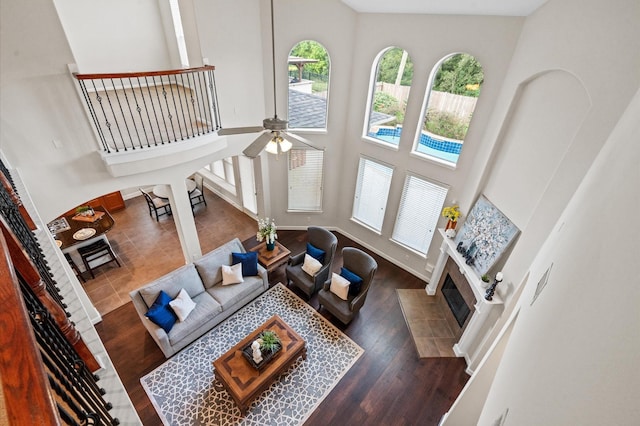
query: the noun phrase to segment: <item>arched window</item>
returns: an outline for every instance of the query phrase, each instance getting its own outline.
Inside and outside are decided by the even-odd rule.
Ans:
[[[462,149],[464,140],[467,133],[484,78],[483,69],[474,57],[465,53],[456,53],[443,58],[432,71],[423,106],[422,114],[424,118],[417,129],[413,152],[423,155],[442,163],[455,166]]]
[[[372,139],[377,142],[394,147],[398,146],[405,114],[407,101],[409,94],[413,76],[413,65],[410,57],[406,51],[398,47],[390,47],[379,53],[374,63],[370,83],[370,94],[364,129],[363,137]]]
[[[298,43],[291,49],[288,60],[289,85],[288,96],[288,115],[289,127],[295,129],[319,129],[323,130],[327,128],[328,99],[329,85],[330,63],[328,52],[320,43],[312,40],[306,40]]]

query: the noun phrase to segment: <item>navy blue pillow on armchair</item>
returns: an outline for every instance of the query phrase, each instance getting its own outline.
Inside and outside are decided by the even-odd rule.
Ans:
[[[350,282],[348,294],[351,296],[356,296],[360,291],[363,281],[361,277],[346,268],[342,267],[340,275],[346,279]]]
[[[159,326],[168,334],[178,319],[175,313],[170,306],[169,303],[173,300],[168,294],[163,291],[161,291],[152,305],[146,313],[146,317]]]
[[[232,253],[232,266],[238,263],[242,263],[242,276],[254,276],[258,275],[258,270],[257,266],[258,262],[258,256],[256,252],[249,252],[245,253]]]
[[[325,251],[322,250],[316,247],[309,243],[307,243],[307,247],[306,252],[312,257],[319,261],[319,262],[324,263]]]

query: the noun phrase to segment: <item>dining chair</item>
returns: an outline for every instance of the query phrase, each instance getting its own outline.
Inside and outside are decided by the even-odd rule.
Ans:
[[[196,183],[196,188],[189,194],[192,211],[196,205],[204,203],[206,207],[207,204],[204,195],[203,181],[203,177],[198,174],[193,175],[193,179]]]
[[[156,221],[159,221],[159,217],[163,215],[172,215],[171,208],[169,201],[159,198],[153,198],[146,192],[141,188],[139,188],[140,191],[144,196],[147,203],[149,209],[149,213],[152,218],[155,213]]]

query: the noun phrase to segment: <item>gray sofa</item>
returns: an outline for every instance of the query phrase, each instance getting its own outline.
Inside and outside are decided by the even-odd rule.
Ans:
[[[130,293],[134,305],[143,323],[164,354],[168,358],[201,336],[249,302],[268,289],[269,284],[266,270],[258,264],[258,275],[245,277],[243,283],[222,286],[221,265],[231,265],[232,253],[246,252],[238,238],[229,242],[206,254],[192,264],[188,264]],[[145,315],[149,308],[153,304],[161,290],[168,294],[171,298],[175,298],[183,287],[197,305],[184,322],[176,322],[168,334],[159,326],[150,320]]]

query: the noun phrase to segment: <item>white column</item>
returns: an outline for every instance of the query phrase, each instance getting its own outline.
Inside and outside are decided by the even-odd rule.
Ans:
[[[448,248],[447,239],[445,236],[440,248],[440,254],[432,272],[431,279],[426,287],[426,291],[428,295],[436,295],[437,286],[440,280],[446,263],[449,256],[448,253]]]
[[[190,263],[202,256],[202,253],[189,198],[189,194],[187,190],[184,177],[178,180],[170,183],[168,193],[173,217],[185,260],[185,263]]]

